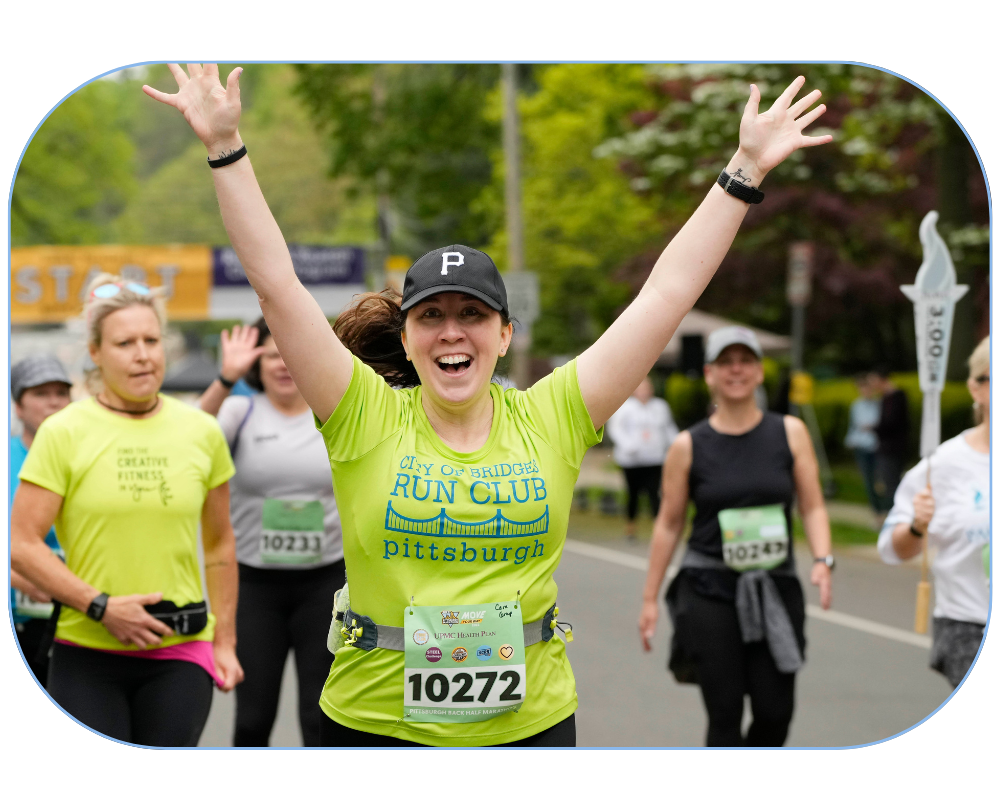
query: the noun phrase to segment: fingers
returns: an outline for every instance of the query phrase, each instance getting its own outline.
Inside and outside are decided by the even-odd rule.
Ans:
[[[821,104],[797,120],[800,130],[804,129],[806,127],[821,116],[827,109],[826,104]]]
[[[811,137],[803,136],[800,140],[799,147],[811,147],[828,143],[833,140],[833,136],[828,134],[817,137]]]
[[[160,102],[171,106],[176,107],[176,95],[162,92],[144,84],[142,87],[143,92],[154,99]]]
[[[752,119],[758,115],[760,99],[760,92],[758,88],[755,84],[751,84],[750,91],[750,95],[744,111],[744,118],[748,117]]]
[[[174,635],[175,631],[164,623],[147,613],[145,615],[147,619],[143,620],[148,629],[162,636]]]
[[[796,118],[820,98],[823,93],[817,89],[811,92],[796,102],[789,110],[789,114],[794,118]]]
[[[239,80],[243,70],[242,66],[230,71],[227,80],[226,91],[227,99],[231,102],[238,101],[240,97]]]
[[[189,81],[189,77],[179,65],[175,63],[168,63],[167,66],[174,77],[179,87],[183,87]]]
[[[144,606],[160,602],[163,598],[162,592],[158,592],[144,595],[133,595],[122,599],[125,601],[133,601]]]
[[[219,73],[218,64],[212,63],[208,63],[203,65],[203,74],[207,76],[211,76],[218,77]]]
[[[203,74],[203,68],[201,64],[193,63],[189,63],[187,66],[189,74],[192,79],[199,77]]]
[[[792,100],[805,83],[805,76],[798,76],[784,91],[777,99],[771,108],[774,110],[782,110],[787,109],[790,105]]]

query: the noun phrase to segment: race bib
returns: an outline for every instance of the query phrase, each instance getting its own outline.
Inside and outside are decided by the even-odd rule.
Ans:
[[[325,541],[323,504],[319,501],[299,501],[268,498],[263,503],[262,530],[260,542],[260,556],[263,563],[303,565],[320,563]]]
[[[525,654],[521,608],[513,601],[476,605],[430,606],[408,606],[404,612],[405,657],[404,680],[404,720],[416,722],[465,723],[482,721],[521,708],[526,692]]]
[[[719,512],[718,517],[722,535],[723,555],[726,565],[737,571],[756,569],[770,569],[784,562],[788,554],[789,540],[786,519],[782,504],[767,506],[736,509],[729,509]]]
[[[49,619],[54,611],[54,607],[51,602],[45,603],[32,600],[29,596],[15,589],[15,613],[25,617],[37,619]]]

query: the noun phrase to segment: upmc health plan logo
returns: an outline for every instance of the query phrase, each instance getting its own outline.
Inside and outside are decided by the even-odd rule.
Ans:
[[[442,624],[452,627],[460,622],[459,612],[455,611],[441,611],[442,619]]]

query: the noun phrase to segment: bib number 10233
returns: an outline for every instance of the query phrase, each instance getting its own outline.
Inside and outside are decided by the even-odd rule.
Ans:
[[[263,563],[298,565],[316,564],[320,562],[325,544],[324,527],[324,509],[321,501],[301,501],[266,498],[263,505],[260,556]]]
[[[753,569],[770,569],[784,562],[788,554],[789,540],[786,520],[783,505],[778,505],[723,510],[718,515],[722,536],[723,555],[726,565],[737,571],[745,571]]]
[[[512,601],[475,605],[433,606],[410,606],[404,610],[404,720],[415,722],[463,723],[482,721],[521,708],[527,690],[521,609]]]

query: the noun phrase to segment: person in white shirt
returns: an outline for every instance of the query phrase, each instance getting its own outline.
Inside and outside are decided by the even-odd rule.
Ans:
[[[299,722],[305,747],[319,746],[321,715],[319,699],[332,662],[326,643],[334,594],[346,581],[340,518],[333,491],[331,469],[322,435],[316,428],[312,414],[277,349],[264,318],[250,326],[237,326],[221,335],[222,363],[219,376],[199,399],[201,409],[216,416],[231,448],[236,474],[231,481],[231,513],[239,572],[239,601],[236,614],[237,652],[245,671],[245,681],[237,688],[234,746],[267,746],[278,708],[283,673],[289,650],[294,651],[298,682]],[[231,387],[242,377],[258,393],[252,397],[229,395]]]
[[[989,435],[989,336],[978,345],[969,360],[970,375],[968,384],[978,425],[943,443],[931,456],[909,471],[896,491],[894,504],[879,536],[878,549],[883,561],[894,565],[920,554],[926,537],[928,546],[937,551],[932,563],[936,598],[933,617],[931,668],[942,673],[954,688],[962,681],[979,651],[989,611],[989,585],[982,554],[990,538],[989,499],[990,484]]]
[[[628,490],[626,536],[631,539],[635,538],[639,498],[644,493],[648,496],[652,517],[656,517],[659,510],[662,465],[667,451],[679,432],[666,401],[654,396],[652,384],[648,376],[639,385],[633,394],[609,420],[606,429],[614,444],[613,457],[616,464],[623,469]]]

